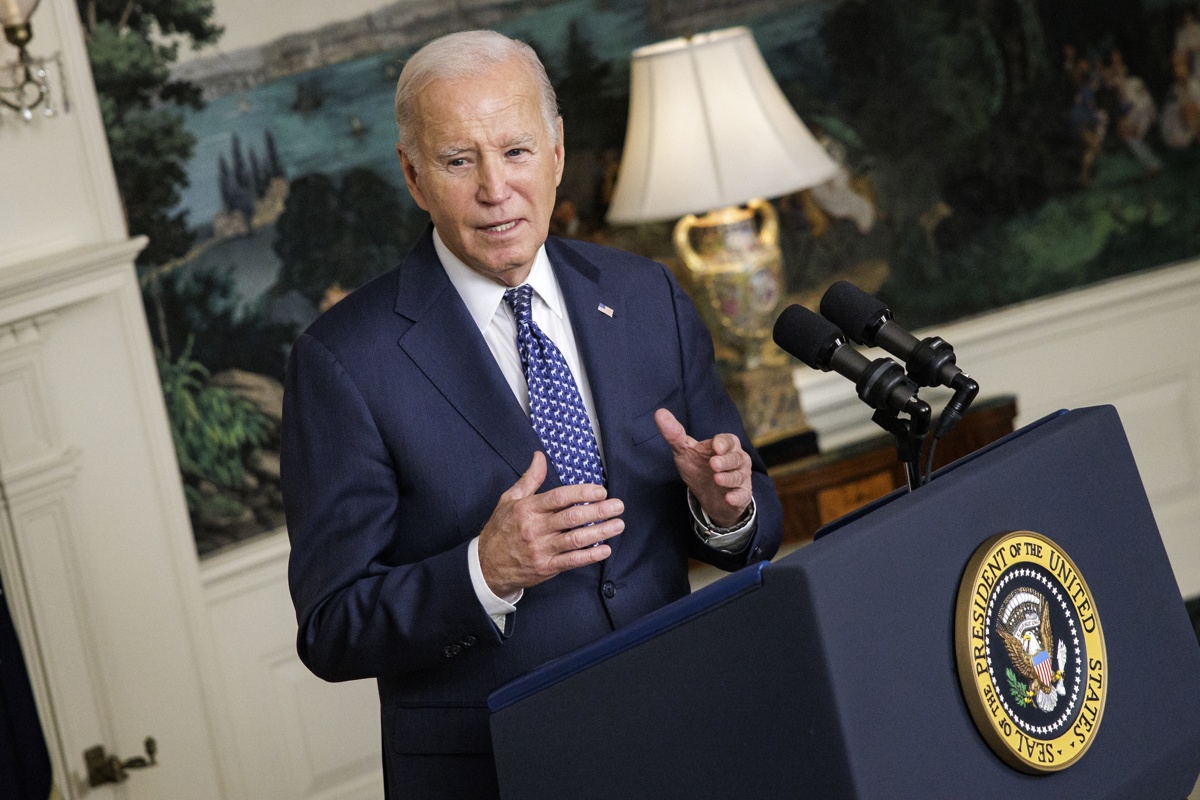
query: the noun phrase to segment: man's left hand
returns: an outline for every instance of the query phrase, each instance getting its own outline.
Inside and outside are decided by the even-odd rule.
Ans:
[[[682,425],[668,409],[658,409],[655,414],[655,422],[661,434],[672,449],[675,463],[681,477],[712,522],[719,527],[731,527],[738,523],[752,499],[751,458],[742,448],[739,437],[728,433],[721,433],[708,440],[698,441],[689,436]]]

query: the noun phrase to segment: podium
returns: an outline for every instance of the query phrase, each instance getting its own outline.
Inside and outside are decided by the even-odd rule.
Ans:
[[[1162,798],[1184,800],[1200,772],[1200,652],[1118,417],[1110,406],[1057,413],[951,465],[916,492],[899,491],[824,528],[814,542],[773,563],[749,567],[497,689],[490,699],[492,736],[503,797],[516,799],[707,798],[1054,798]],[[1088,712],[1065,695],[1056,709],[1076,708],[1060,732],[1065,734],[1089,715],[1087,750],[1066,768],[1031,775],[1006,763],[977,726],[959,675],[956,612],[968,563],[990,537],[1013,531],[1037,531],[1068,555],[1086,583],[1103,634],[1105,699]]]

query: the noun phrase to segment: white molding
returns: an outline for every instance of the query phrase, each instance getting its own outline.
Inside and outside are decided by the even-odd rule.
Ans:
[[[4,493],[8,501],[14,506],[64,492],[76,478],[79,472],[80,451],[76,448],[64,448],[63,450],[32,462],[28,462],[12,469],[0,468],[0,483],[4,488]]]
[[[211,607],[217,603],[276,582],[281,574],[286,578],[287,563],[290,553],[290,546],[285,529],[281,528],[206,558],[200,562],[200,572],[207,605]]]
[[[1054,327],[1056,322],[1062,325],[1064,330],[1089,326],[1088,317],[1104,313],[1114,320],[1136,314],[1148,303],[1156,308],[1189,305],[1200,295],[1200,258],[1184,262],[1110,280],[1019,304],[972,319],[961,320],[945,329],[953,332],[962,330],[964,344],[986,340],[997,334],[1016,332],[1020,326],[1033,324]]]
[[[41,256],[0,267],[0,325],[11,325],[114,290],[121,282],[134,279],[133,262],[148,240],[144,237],[136,237],[118,242],[74,248],[66,251]]]

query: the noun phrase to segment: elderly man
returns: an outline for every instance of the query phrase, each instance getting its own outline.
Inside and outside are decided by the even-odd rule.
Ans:
[[[287,372],[282,450],[284,495],[293,550],[289,578],[299,623],[298,653],[315,674],[329,681],[376,677],[380,691],[385,773],[389,797],[485,797],[497,794],[485,699],[497,685],[687,594],[688,555],[730,570],[773,556],[780,539],[780,503],[714,370],[711,340],[691,303],[664,267],[627,253],[547,236],[564,161],[563,130],[550,82],[531,48],[489,31],[453,34],[427,45],[406,64],[397,87],[398,154],[408,190],[433,223],[402,264],[333,306],[296,340]]]

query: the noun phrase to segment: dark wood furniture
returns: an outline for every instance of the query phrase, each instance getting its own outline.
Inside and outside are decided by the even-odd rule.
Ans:
[[[810,540],[819,527],[906,484],[904,465],[897,459],[894,438],[882,432],[878,436],[824,453],[777,465],[769,469],[783,506],[783,542],[785,546]],[[935,453],[935,468],[943,466],[992,442],[1013,431],[1017,408],[1015,397],[1004,396],[978,400],[961,422],[939,443]]]

